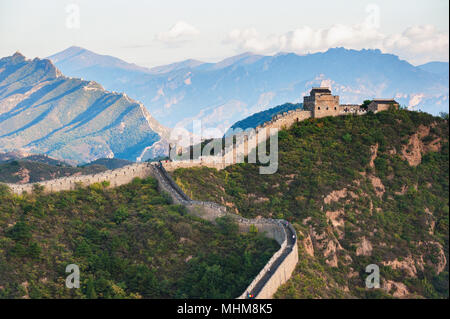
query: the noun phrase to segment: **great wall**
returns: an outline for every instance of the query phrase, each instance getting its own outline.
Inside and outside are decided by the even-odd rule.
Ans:
[[[168,193],[175,203],[186,206],[190,213],[204,219],[213,222],[219,217],[228,216],[234,219],[242,232],[249,232],[252,225],[268,237],[274,239],[281,246],[238,299],[244,299],[252,295],[256,298],[263,299],[272,298],[277,289],[291,277],[298,261],[298,248],[296,232],[292,225],[283,220],[267,219],[247,219],[227,211],[226,207],[210,202],[204,202],[191,200],[172,179],[168,172],[178,168],[209,167],[219,170],[223,169],[230,165],[242,162],[244,157],[249,155],[259,144],[264,142],[273,134],[298,122],[311,118],[352,114],[361,115],[367,111],[356,105],[339,105],[339,96],[332,96],[328,88],[313,88],[309,97],[304,97],[304,109],[295,109],[275,116],[269,121],[248,132],[243,132],[237,135],[236,143],[232,143],[216,156],[202,156],[194,160],[184,160],[147,163],[138,163],[92,175],[73,176],[39,182],[45,192],[54,192],[68,190],[73,190],[80,186],[85,186],[109,180],[111,188],[130,183],[135,177],[144,178],[152,176],[158,180],[158,186],[160,190]],[[381,99],[372,101],[367,110],[375,112],[386,110],[393,105],[398,108],[398,103],[393,100],[386,100]],[[15,193],[20,195],[26,192],[32,192],[35,184],[6,184]]]
[[[374,113],[387,110],[391,107],[399,108],[399,104],[393,99],[373,99],[366,109],[362,105],[352,104],[339,104],[339,95],[331,95],[331,90],[327,87],[314,88],[313,86],[309,96],[304,96],[303,108],[299,108],[275,115],[271,120],[260,125],[253,129],[241,132],[235,132],[236,142],[227,144],[224,149],[214,156],[201,156],[195,159],[185,159],[181,157],[174,161],[167,161],[163,164],[166,170],[170,171],[180,168],[186,168],[202,166],[214,168],[220,170],[230,165],[243,162],[245,156],[249,156],[256,146],[265,142],[272,134],[277,134],[278,130],[291,127],[294,123],[303,121],[309,118],[320,118],[328,116],[359,115],[364,115],[369,111]],[[176,158],[178,154],[170,154],[172,158]],[[255,163],[256,159],[252,159],[251,163]],[[190,154],[186,154],[190,158]]]
[[[259,144],[264,142],[269,138],[271,134],[276,134],[280,129],[288,128],[294,124],[312,117],[312,112],[299,109],[295,109],[277,115],[267,122],[255,128],[255,130],[251,130],[236,134],[236,143],[225,148],[225,150],[216,156],[202,156],[197,159],[189,160],[184,160],[166,161],[163,163],[164,167],[167,171],[172,171],[178,168],[207,167],[213,168],[220,170],[234,164],[243,162],[245,156],[248,156]]]
[[[287,221],[268,219],[247,219],[227,211],[225,207],[212,202],[193,201],[184,193],[172,179],[161,163],[138,163],[126,166],[121,168],[92,175],[73,176],[44,181],[38,184],[43,187],[43,192],[49,193],[53,192],[73,190],[81,186],[87,186],[105,181],[110,182],[110,187],[115,187],[129,183],[135,178],[144,178],[151,176],[157,179],[159,189],[169,194],[175,203],[186,206],[189,212],[194,215],[214,223],[217,218],[227,216],[233,218],[239,226],[239,230],[243,232],[249,232],[252,224],[258,231],[275,240],[280,245],[280,249],[276,252],[239,298],[244,299],[251,295],[259,299],[271,298],[278,288],[288,280],[292,274],[298,261],[298,249],[295,229]],[[35,184],[6,184],[14,193],[20,195],[33,192]]]

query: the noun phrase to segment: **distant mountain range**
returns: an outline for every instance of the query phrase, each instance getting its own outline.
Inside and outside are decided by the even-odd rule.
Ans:
[[[266,56],[247,53],[226,59],[217,63],[204,63],[200,61],[190,60],[153,68],[143,68],[109,56],[99,55],[80,47],[71,47],[65,50],[49,57],[65,74],[99,82],[108,90],[125,92],[130,96],[142,102],[154,117],[165,126],[173,127],[177,124],[189,128],[193,119],[201,119],[204,126],[220,128],[225,132],[232,124],[253,114],[287,102],[296,103],[302,102],[302,96],[308,92],[312,86],[325,85],[331,86],[333,93],[341,95],[341,103],[360,103],[366,99],[385,97],[390,98],[394,97],[403,105],[435,114],[443,111],[448,112],[449,105],[448,96],[449,84],[448,63],[434,62],[418,66],[414,66],[392,54],[384,54],[377,50],[349,50],[342,48],[329,49],[327,52],[304,55],[298,55],[291,53],[282,53],[272,56]]]
[[[430,62],[425,64],[417,66],[421,69],[432,73],[447,76],[448,79],[449,73],[449,63],[447,62]]]
[[[109,158],[114,157],[135,161],[139,159],[144,160],[150,157],[157,156],[167,151],[166,143],[164,137],[168,134],[168,130],[162,126],[153,118],[142,104],[130,98],[126,94],[109,92],[96,82],[66,77],[47,59],[28,60],[18,52],[13,55],[0,59],[0,152],[19,150],[31,153],[45,154],[58,159],[63,159],[73,163],[89,162],[99,158]],[[113,57],[110,62],[117,67],[125,67],[119,62],[115,64]],[[135,70],[142,70],[138,66]]]

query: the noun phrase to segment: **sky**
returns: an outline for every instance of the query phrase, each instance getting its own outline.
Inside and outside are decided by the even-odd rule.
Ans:
[[[319,1],[287,0],[228,0],[224,1],[210,0],[135,0],[131,1],[107,0],[0,0],[0,58],[18,51],[30,58],[39,57],[43,58],[63,50],[73,45],[80,46],[100,54],[111,55],[132,63],[148,67],[166,64],[191,58],[207,62],[216,62],[224,58],[246,52],[270,55],[280,52],[291,52],[302,54],[325,51],[331,47],[343,47],[351,49],[376,48],[383,52],[395,54],[415,65],[433,61],[448,61],[449,49],[449,0],[443,0],[323,0]]]

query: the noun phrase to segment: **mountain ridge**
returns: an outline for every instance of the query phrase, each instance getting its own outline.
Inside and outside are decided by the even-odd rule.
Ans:
[[[89,162],[101,157],[116,157],[132,160],[156,156],[165,151],[164,140],[168,130],[162,126],[151,116],[142,103],[129,98],[127,94],[107,91],[97,82],[64,76],[49,59],[38,59],[28,60],[17,51],[14,55],[0,59],[0,120],[2,124],[0,130],[0,150],[5,151],[20,150],[32,153],[43,153],[58,158],[78,162]],[[151,146],[159,141],[162,146],[153,153]]]
[[[174,63],[182,67],[162,73],[152,74],[135,71],[131,72],[117,68],[93,67],[78,70],[74,75],[95,80],[110,90],[120,90],[141,101],[158,121],[166,126],[173,127],[180,125],[189,129],[192,121],[199,119],[208,127],[217,127],[225,132],[232,124],[252,114],[287,102],[298,103],[311,87],[322,85],[331,86],[334,92],[341,96],[342,103],[362,103],[364,99],[381,98],[395,98],[402,104],[434,114],[444,111],[448,112],[448,76],[434,73],[413,65],[392,54],[383,53],[379,50],[350,50],[343,48],[332,48],[325,52],[303,55],[292,53],[282,53],[271,56],[257,55],[249,52],[222,60],[216,63],[200,63],[189,66],[189,60]]]

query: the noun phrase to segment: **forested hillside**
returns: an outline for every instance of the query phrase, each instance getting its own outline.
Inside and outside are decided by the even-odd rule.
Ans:
[[[425,298],[448,297],[449,175],[448,118],[434,117],[429,114],[402,110],[359,116],[345,116],[306,120],[279,132],[279,169],[274,175],[260,175],[256,164],[237,164],[220,171],[207,168],[179,169],[173,172],[173,176],[186,193],[192,198],[222,203],[245,217],[258,216],[287,219],[295,225],[301,244],[299,250],[299,263],[293,276],[275,295],[280,298],[339,298],[348,297],[369,298],[376,297]],[[380,267],[382,289],[365,289],[365,267],[373,263]]]
[[[0,298],[233,298],[240,295],[278,248],[277,243],[258,234],[238,234],[237,225],[226,219],[220,219],[217,226],[187,214],[185,207],[171,204],[170,197],[157,191],[157,181],[152,178],[134,180],[131,184],[111,189],[107,188],[108,182],[79,189],[46,195],[36,186],[34,193],[18,196],[11,194],[6,186],[0,184]],[[70,263],[80,266],[81,289],[65,288],[66,268]]]

